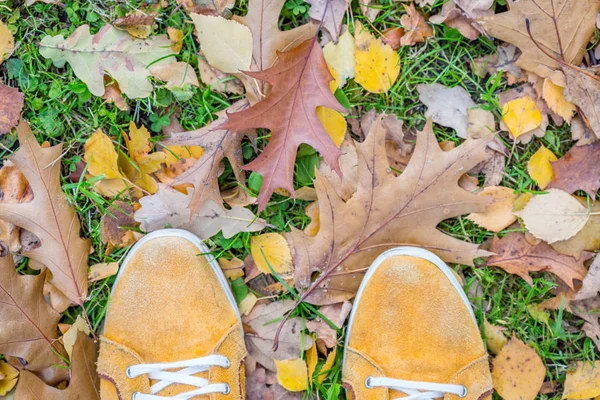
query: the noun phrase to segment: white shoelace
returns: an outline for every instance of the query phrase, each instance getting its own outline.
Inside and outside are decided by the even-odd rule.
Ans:
[[[452,384],[443,384],[427,382],[421,382],[401,380],[383,377],[368,377],[365,381],[365,386],[368,388],[383,387],[402,392],[409,396],[396,400],[422,400],[440,398],[444,397],[445,393],[455,394],[461,398],[467,396],[467,389],[465,386]]]
[[[171,363],[141,364],[128,367],[126,373],[129,378],[134,378],[144,374],[148,374],[149,379],[159,381],[150,387],[151,394],[145,394],[137,392],[132,396],[132,400],[156,400],[171,399],[188,400],[195,396],[216,393],[228,394],[231,391],[229,385],[222,383],[209,384],[209,381],[203,378],[192,376],[197,373],[205,371],[214,366],[225,368],[230,368],[230,362],[228,358],[220,355],[212,355],[204,357]],[[167,387],[175,383],[199,387],[198,389],[167,397],[155,395]],[[174,372],[168,372],[167,370],[182,368]]]

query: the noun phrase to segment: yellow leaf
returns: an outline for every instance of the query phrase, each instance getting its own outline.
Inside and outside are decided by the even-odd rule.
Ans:
[[[152,145],[150,141],[150,134],[146,127],[142,124],[139,129],[132,120],[130,121],[129,130],[129,136],[123,130],[122,134],[126,142],[129,153],[132,158],[137,161],[140,158],[147,155],[152,149]]]
[[[17,383],[18,379],[19,371],[3,360],[0,360],[0,396],[4,396],[14,388]]]
[[[8,28],[0,20],[0,64],[9,56],[14,49],[14,38],[12,34]]]
[[[179,53],[182,47],[183,43],[183,31],[172,27],[168,27],[167,29],[167,33],[171,42],[171,48],[174,52]]]
[[[83,332],[88,335],[90,334],[90,330],[88,325],[84,319],[79,315],[74,323],[70,327],[67,331],[63,336],[63,344],[66,351],[68,355],[71,361],[73,347],[77,338],[79,331]]]
[[[503,335],[504,328],[494,325],[488,322],[487,319],[484,319],[484,328],[486,344],[488,349],[495,355],[499,354],[502,349],[506,344],[509,340]]]
[[[335,79],[334,84],[337,86],[332,90],[343,87],[348,79],[355,77],[355,48],[354,37],[347,31],[340,36],[337,44],[332,41],[326,44],[323,49],[323,53],[330,70]]]
[[[544,81],[542,91],[542,96],[552,111],[553,111],[561,117],[565,119],[569,124],[576,111],[576,106],[572,103],[566,100],[563,94],[563,87],[554,84],[550,79],[546,78]]]
[[[261,272],[270,274],[271,270],[268,265],[279,275],[283,277],[290,277],[293,271],[293,263],[290,248],[288,243],[282,235],[278,233],[267,233],[251,237],[251,253],[254,261],[257,267]]]
[[[577,362],[575,371],[568,372],[566,378],[564,385],[564,390],[562,399],[586,399],[600,396],[600,361],[595,361],[594,365],[589,362],[581,362]]]
[[[347,125],[345,119],[342,114],[336,111],[323,106],[318,106],[316,112],[319,119],[323,125],[324,128],[336,145],[339,148],[346,134]]]
[[[161,169],[163,164],[165,160],[165,153],[161,152],[156,152],[151,154],[150,154],[141,158],[137,160],[138,165],[143,172],[149,174],[157,171]]]
[[[313,345],[306,352],[306,359],[308,370],[308,375],[309,381],[310,382],[312,387],[312,378],[316,369],[316,368],[318,361],[318,356],[316,343],[313,340]]]
[[[182,162],[182,160],[190,158],[199,159],[204,153],[204,148],[200,146],[192,146],[174,145],[169,146],[165,146],[165,150],[164,153],[166,154],[165,161],[167,168]]]
[[[514,139],[522,135],[535,129],[541,125],[542,121],[542,116],[533,99],[529,96],[525,96],[506,103],[503,107],[503,120]]]
[[[148,25],[133,25],[129,26],[126,26],[125,29],[130,35],[136,38],[140,39],[144,39],[148,38],[148,37],[152,31],[152,26]]]
[[[363,28],[360,22],[356,22],[355,39],[355,71],[356,69],[355,81],[361,85],[368,91],[374,93],[384,93],[389,90],[398,77],[400,70],[400,59],[398,53],[393,50],[389,45],[383,43],[381,38],[376,38]]]
[[[153,195],[158,189],[158,185],[155,179],[150,175],[143,171],[140,167],[136,165],[134,161],[123,156],[119,157],[119,165],[127,177],[133,184],[137,190],[133,191],[132,196],[138,198],[142,197],[144,194],[139,192],[143,191]]]
[[[303,391],[308,388],[308,370],[306,361],[299,358],[295,359],[287,360],[274,360],[277,370],[277,379],[280,385],[289,391],[296,392]]]
[[[471,213],[467,218],[482,227],[493,232],[498,232],[504,229],[516,221],[516,217],[513,213],[514,204],[519,195],[514,193],[514,190],[506,187],[498,186],[488,186],[478,193],[478,196],[487,196],[493,198],[493,202],[489,204],[485,213]]]
[[[107,179],[123,178],[118,166],[118,155],[110,138],[103,133],[101,129],[98,129],[92,136],[87,139],[84,147],[85,151],[84,158],[88,165],[87,172],[94,177],[103,175]]]
[[[130,187],[124,179],[123,177],[119,179],[104,179],[94,184],[95,190],[101,195],[105,197],[114,197],[121,194],[125,191]]]
[[[244,276],[244,268],[243,270],[244,263],[241,259],[237,258],[233,258],[232,260],[228,260],[224,258],[219,258],[218,262],[225,276],[230,279],[233,280]]]
[[[539,355],[532,349],[515,337],[513,337],[502,349],[496,358],[494,359],[492,376],[494,387],[499,395],[505,400],[534,400],[536,397],[543,383],[546,372],[546,369]]]
[[[256,304],[258,300],[258,298],[252,293],[248,293],[246,297],[239,303],[239,311],[241,315],[248,315],[252,310]]]
[[[329,353],[326,360],[319,373],[319,375],[317,379],[320,384],[326,379],[328,373],[334,365],[336,358],[337,351],[337,347],[334,347],[332,352]]]
[[[553,170],[551,164],[551,162],[557,161],[557,157],[552,152],[542,145],[534,155],[530,159],[527,165],[527,169],[530,176],[536,182],[541,189],[545,189],[552,180],[553,178]]]
[[[305,227],[303,231],[306,235],[311,236],[316,236],[320,228],[320,218],[319,205],[317,201],[316,201],[309,204],[305,209],[305,215],[311,218],[311,222]]]

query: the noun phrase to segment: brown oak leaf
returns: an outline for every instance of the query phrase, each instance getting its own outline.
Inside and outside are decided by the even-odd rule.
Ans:
[[[418,135],[414,152],[404,172],[398,177],[390,170],[386,156],[385,141],[386,130],[379,116],[363,143],[356,144],[358,165],[357,190],[351,198],[343,202],[331,181],[318,174],[315,183],[319,201],[320,217],[320,228],[317,236],[311,237],[295,229],[286,236],[293,250],[295,269],[294,282],[299,289],[304,290],[310,286],[313,272],[321,272],[320,276],[304,294],[302,300],[321,305],[336,303],[353,298],[361,281],[365,268],[384,250],[403,245],[417,246],[429,249],[446,261],[472,265],[473,259],[488,254],[476,245],[458,240],[441,232],[435,227],[443,220],[474,212],[484,212],[491,200],[467,192],[458,185],[459,177],[487,157],[485,150],[487,144],[492,138],[492,134],[478,138],[469,138],[461,145],[449,151],[443,151],[437,143],[430,120]]]
[[[9,356],[19,357],[27,361],[27,369],[31,371],[38,371],[55,364],[60,365],[65,364],[57,354],[66,355],[63,347],[58,341],[58,331],[57,327],[60,316],[45,300],[42,291],[47,272],[43,272],[39,275],[19,275],[16,271],[11,254],[0,258],[0,321],[0,353]]]
[[[600,142],[596,142],[592,144],[584,146],[574,146],[561,158],[552,164],[552,168],[554,176],[548,188],[554,188],[563,190],[569,193],[572,193],[578,190],[584,190],[591,198],[595,197],[597,192],[600,187]]]
[[[529,272],[548,271],[557,276],[572,289],[574,288],[573,280],[583,280],[587,272],[584,262],[590,257],[590,253],[585,253],[578,259],[558,253],[549,245],[542,241],[536,244],[530,243],[522,232],[510,232],[501,239],[494,237],[489,251],[496,253],[487,260],[487,265],[499,267],[509,273],[519,275],[532,286],[533,282]]]
[[[18,124],[24,103],[24,95],[18,91],[18,89],[7,86],[0,82],[0,135],[8,133],[14,127]]]
[[[596,15],[600,9],[600,3],[596,0],[523,0],[512,3],[509,11],[477,19],[489,35],[515,45],[523,52],[516,63],[517,66],[546,78],[550,78],[558,84],[563,79],[559,63],[540,50],[531,39],[527,31],[526,21],[528,19],[532,36],[546,52],[560,58],[562,45],[562,56],[566,62],[577,65],[581,62],[588,42],[594,31],[596,22]],[[557,24],[556,28],[552,18],[553,14],[556,18]],[[560,42],[557,34],[556,29],[560,32]]]
[[[26,371],[22,373],[17,387],[16,398],[22,400],[36,400],[40,399],[49,400],[91,400],[95,399],[100,400],[100,396],[99,392],[100,384],[96,369],[96,363],[98,347],[97,343],[83,332],[78,332],[74,347],[72,352],[70,381],[68,387],[62,390],[45,384],[42,380],[35,375]]]
[[[590,142],[600,138],[600,76],[598,68],[580,69],[576,69],[567,66],[563,68],[566,83],[564,91],[565,99],[573,103],[578,106],[585,116],[586,123],[593,132],[586,132],[590,137]]]
[[[271,92],[267,98],[248,109],[237,113],[228,113],[229,120],[220,128],[241,131],[251,128],[265,128],[270,130],[272,135],[265,149],[255,160],[244,166],[244,169],[255,171],[263,176],[262,186],[258,199],[259,211],[263,210],[275,189],[282,188],[294,194],[293,180],[294,166],[298,147],[303,143],[310,145],[321,154],[329,165],[341,175],[338,163],[341,152],[325,130],[317,115],[317,107],[324,106],[342,113],[348,112],[337,100],[329,88],[329,82],[333,79],[326,64],[321,47],[316,40],[312,39],[304,42],[290,51],[279,53],[279,60],[274,67],[258,72],[247,72],[250,76],[267,82],[273,86]]]
[[[243,159],[240,145],[245,136],[254,141],[257,134],[251,130],[234,131],[222,128],[227,119],[225,112],[220,112],[218,120],[198,130],[178,133],[172,133],[164,143],[166,145],[194,145],[201,146],[204,150],[203,155],[196,161],[194,165],[175,179],[173,185],[190,183],[194,185],[194,190],[189,204],[193,215],[197,215],[203,204],[209,199],[220,205],[223,203],[218,183],[218,178],[221,172],[221,165],[224,158],[228,159],[232,167],[233,172],[238,182],[243,185],[246,176],[241,168]],[[236,112],[246,109],[249,105],[243,100],[232,104],[226,111]]]
[[[61,188],[60,175],[62,144],[47,148],[41,148],[26,122],[22,122],[16,127],[21,147],[10,159],[23,174],[29,183],[34,195],[31,202],[16,204],[0,203],[0,219],[19,226],[35,234],[42,241],[40,247],[24,252],[24,255],[48,267],[53,275],[52,284],[78,305],[82,303],[87,294],[87,272],[90,241],[80,237],[80,222],[74,209],[68,202]]]
[[[426,22],[424,16],[415,9],[414,2],[408,6],[404,4],[403,5],[407,14],[402,15],[400,22],[405,30],[405,33],[400,40],[400,44],[403,46],[410,46],[424,42],[425,38],[430,37],[434,35],[434,31]]]

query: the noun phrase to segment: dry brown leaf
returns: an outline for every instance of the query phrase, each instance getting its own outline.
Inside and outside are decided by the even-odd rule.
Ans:
[[[599,351],[600,349],[600,325],[598,309],[600,309],[600,296],[596,296],[596,297],[580,301],[575,301],[571,302],[571,309],[573,313],[584,321],[584,324],[582,328],[583,332],[593,341]]]
[[[597,233],[600,232],[600,202],[588,202],[588,199],[584,197],[575,197],[586,209],[589,205],[590,216],[588,221],[580,232],[568,240],[555,242],[551,245],[557,252],[577,258],[579,258],[583,251],[595,251],[600,249],[600,235]]]
[[[218,262],[225,276],[230,279],[233,280],[244,276],[244,263],[240,258],[235,257],[234,259],[228,260],[224,258],[219,258]]]
[[[326,30],[332,40],[336,43],[338,42],[338,38],[341,33],[342,21],[349,5],[349,0],[306,0],[311,6],[308,13],[311,18],[316,21],[322,21],[322,26],[324,30]]]
[[[493,367],[492,376],[495,390],[504,400],[534,400],[536,397],[543,383],[546,372],[544,364],[539,356],[536,352],[514,336],[502,349],[493,362]]]
[[[235,0],[177,0],[177,4],[183,7],[185,11],[189,14],[194,13],[206,15],[221,15],[227,12],[225,11],[233,8],[235,4]]]
[[[35,375],[27,371],[22,372],[17,388],[16,398],[24,400],[36,400],[40,399],[49,400],[80,400],[82,399],[91,400],[95,399],[100,400],[100,384],[96,369],[96,363],[98,347],[94,340],[82,332],[79,332],[73,350],[73,356],[71,366],[71,377],[68,388],[62,390],[48,385]]]
[[[506,187],[498,186],[490,186],[485,188],[477,194],[480,196],[491,196],[494,200],[488,207],[486,213],[472,213],[467,218],[483,228],[493,232],[498,232],[504,229],[516,221],[516,217],[513,213],[513,209],[515,202],[519,196],[514,190]]]
[[[210,86],[212,90],[221,93],[228,93],[241,95],[244,91],[242,84],[238,79],[229,74],[224,73],[213,67],[201,57],[198,57],[197,62],[201,81],[205,84]]]
[[[428,107],[425,113],[425,118],[432,118],[433,122],[437,123],[443,126],[453,128],[459,138],[467,138],[468,116],[468,111],[476,105],[470,97],[466,90],[460,86],[449,88],[438,83],[420,84],[416,86],[419,93],[419,100]]]
[[[594,260],[590,266],[586,275],[582,282],[581,288],[574,298],[576,300],[585,300],[597,297],[600,291],[600,257],[596,256]]]
[[[41,148],[26,122],[21,122],[17,129],[21,147],[10,159],[24,175],[32,190],[34,197],[31,202],[18,204],[8,204],[0,203],[0,218],[28,230],[40,238],[43,246],[23,253],[28,257],[47,266],[53,274],[53,284],[75,303],[82,304],[87,294],[87,261],[90,250],[90,241],[79,237],[80,223],[74,208],[68,203],[61,188],[60,177],[60,158],[62,154],[62,144],[49,148]]]
[[[493,75],[500,71],[504,72],[506,75],[508,84],[513,85],[518,82],[522,82],[526,79],[525,75],[521,69],[517,66],[515,64],[522,52],[515,46],[511,44],[505,43],[497,47],[497,52],[491,55],[485,56],[475,59],[472,63],[472,68],[474,73],[482,78],[486,76],[486,74]]]
[[[586,124],[594,131],[585,136],[590,136],[590,141],[597,140],[600,136],[600,77],[598,68],[579,70],[564,66],[563,71],[565,75],[565,88],[564,93],[565,99],[578,106],[585,116]],[[595,75],[595,79],[591,76]]]
[[[320,217],[320,230],[316,236],[310,237],[294,229],[287,236],[294,253],[295,274],[294,279],[296,286],[303,291],[310,286],[313,272],[322,273],[305,300],[319,305],[336,303],[352,298],[361,281],[363,268],[368,265],[384,250],[401,245],[411,245],[429,249],[448,262],[472,264],[473,258],[486,255],[485,251],[478,250],[477,246],[450,237],[437,230],[436,226],[443,220],[471,212],[483,212],[490,200],[467,192],[458,186],[457,182],[461,175],[486,158],[485,148],[491,137],[476,139],[469,138],[463,144],[448,152],[441,150],[432,131],[431,122],[427,123],[423,131],[418,134],[415,150],[409,164],[400,176],[395,176],[389,169],[385,153],[385,130],[380,117],[374,124],[364,143],[357,144],[357,191],[345,203],[336,191],[337,185],[318,174],[315,184],[319,199]]]
[[[410,3],[408,6],[403,4],[406,14],[402,15],[400,19],[400,22],[405,31],[405,33],[400,40],[401,46],[410,46],[424,42],[426,38],[434,35],[433,29],[427,24],[423,15],[415,9],[414,3]]]
[[[589,257],[589,255],[576,260],[575,258],[557,253],[554,249],[544,242],[540,242],[536,244],[532,244],[528,242],[524,234],[517,232],[510,232],[501,239],[494,237],[489,251],[497,254],[488,258],[487,265],[500,267],[509,273],[517,274],[531,285],[534,283],[529,275],[530,272],[548,271],[556,275],[573,290],[573,280],[581,280],[585,277],[587,270],[583,264]]]
[[[117,82],[105,77],[105,93],[100,97],[108,103],[114,103],[116,107],[122,111],[129,111],[130,109],[123,96]]]
[[[88,275],[88,280],[90,283],[105,279],[112,276],[116,275],[118,271],[119,267],[118,262],[111,262],[109,263],[100,263],[92,265],[89,270]]]
[[[40,371],[52,365],[65,365],[58,355],[66,356],[63,346],[58,342],[58,334],[57,325],[61,315],[51,308],[44,298],[42,291],[47,271],[36,276],[28,275],[19,275],[16,271],[11,254],[0,258],[0,318],[3,322],[0,326],[0,353],[9,356],[19,357],[27,361],[27,369],[34,371]]]
[[[24,103],[24,96],[18,89],[7,86],[0,82],[0,135],[10,132],[12,128],[16,126],[19,122],[19,121]]]
[[[193,131],[174,133],[167,139],[164,145],[194,145],[204,147],[204,154],[192,167],[176,178],[173,184],[182,184],[189,183],[193,184],[195,189],[190,202],[190,207],[193,215],[197,215],[203,204],[208,200],[212,200],[217,204],[223,203],[218,184],[218,178],[221,172],[220,166],[224,158],[227,158],[231,165],[235,176],[238,182],[243,185],[245,181],[245,175],[241,167],[243,161],[240,145],[244,137],[254,140],[256,133],[252,131],[235,132],[221,127],[227,119],[225,112],[220,112],[218,120],[200,129]],[[245,109],[249,104],[245,101],[239,101],[230,106],[226,111],[233,112]]]
[[[33,194],[24,176],[15,165],[6,165],[0,169],[0,203],[17,203],[28,202],[33,199]],[[21,238],[21,230],[18,226],[0,219],[0,256],[5,256],[7,251],[14,253],[22,249]]]
[[[322,353],[326,354],[328,348],[335,348],[337,343],[337,332],[324,320],[319,317],[306,323],[308,330],[317,334],[317,346]],[[349,302],[340,303],[331,305],[326,305],[320,308],[319,312],[331,322],[339,329],[341,329],[352,308],[352,304]]]
[[[137,240],[134,234],[133,228],[137,225],[133,215],[133,207],[129,204],[123,201],[118,200],[113,202],[111,207],[108,208],[101,218],[101,232],[102,242],[107,244],[106,254],[110,254],[114,248],[123,248],[132,244]]]
[[[257,368],[253,371],[248,371],[248,362],[247,360],[246,365],[247,376],[246,377],[246,400],[303,400],[303,393],[299,392],[296,393],[287,391],[276,382],[268,382],[269,379],[264,368]]]
[[[477,29],[473,21],[463,13],[462,9],[457,6],[454,2],[448,0],[442,7],[440,13],[429,18],[429,22],[436,24],[442,24],[442,23],[451,28],[457,29],[462,35],[469,39],[474,40],[478,38],[481,30]]]
[[[566,62],[577,65],[581,62],[588,42],[594,31],[596,15],[600,9],[600,2],[593,0],[523,0],[512,4],[509,11],[481,18],[478,21],[491,36],[516,45],[523,53],[515,64],[544,78],[551,78],[555,84],[563,86],[564,82],[559,63],[546,55],[531,40],[526,27],[526,20],[528,18],[532,36],[542,47],[546,51],[555,56],[561,54],[561,50],[556,32],[558,29],[563,47],[562,55]],[[556,11],[557,28],[553,22],[553,10]]]
[[[578,190],[584,190],[591,198],[595,198],[597,192],[600,187],[600,142],[596,142],[592,144],[584,146],[574,146],[562,157],[557,161],[552,163],[552,168],[554,176],[548,188],[554,188],[563,190],[569,193],[572,193]]]

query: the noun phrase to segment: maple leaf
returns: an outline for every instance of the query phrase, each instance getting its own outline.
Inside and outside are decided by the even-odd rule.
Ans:
[[[527,31],[526,19],[529,23],[532,37],[548,53],[564,59],[567,63],[578,65],[581,61],[586,50],[586,46],[594,30],[596,22],[596,15],[600,9],[600,2],[593,0],[522,0],[511,5],[509,11],[477,19],[490,36],[515,44],[523,53],[516,62],[517,66],[546,78],[551,78],[557,85],[563,80],[562,73],[559,69],[560,64],[540,50],[531,39]],[[554,25],[553,16],[555,17],[557,25]],[[560,39],[557,35],[558,30]]]
[[[596,142],[592,144],[584,146],[574,146],[561,158],[557,161],[552,163],[552,169],[555,176],[547,188],[556,188],[572,193],[578,190],[583,190],[594,198],[600,186],[600,142]]]
[[[7,86],[0,82],[0,135],[10,132],[11,129],[18,124],[24,103],[24,95],[18,91],[18,89]]]
[[[294,167],[297,150],[301,143],[309,144],[322,155],[329,165],[339,173],[338,159],[341,153],[321,123],[317,115],[317,107],[322,106],[344,113],[348,111],[337,100],[329,88],[329,83],[332,79],[323,55],[321,48],[316,40],[310,39],[290,51],[279,53],[279,60],[275,66],[260,72],[247,72],[250,76],[270,83],[273,87],[268,97],[247,110],[235,113],[228,113],[229,120],[220,128],[241,131],[251,128],[265,128],[271,130],[272,136],[263,152],[252,162],[244,166],[245,169],[254,171],[262,175],[263,181],[258,199],[259,211],[263,210],[275,189],[282,188],[294,194],[293,179]]]
[[[25,370],[21,376],[17,387],[16,398],[26,400],[35,400],[39,399],[50,400],[75,400],[84,399],[88,400],[95,399],[100,400],[100,393],[99,395],[100,384],[96,369],[96,363],[98,347],[94,340],[82,332],[78,332],[76,341],[73,350],[73,355],[71,361],[71,378],[68,388],[63,390],[47,385],[39,378],[35,375]]]
[[[525,235],[519,232],[510,232],[501,239],[497,237],[493,239],[490,251],[497,254],[490,257],[487,261],[487,265],[499,267],[509,273],[518,275],[531,285],[534,283],[529,275],[530,272],[548,271],[556,275],[562,280],[573,290],[573,279],[581,280],[585,277],[587,270],[583,263],[589,258],[589,254],[583,255],[578,259],[558,253],[544,241],[537,244],[532,244],[526,239]]]
[[[437,143],[430,120],[418,135],[414,152],[405,170],[400,176],[396,176],[389,168],[386,156],[385,139],[386,130],[379,115],[364,143],[356,144],[358,165],[356,193],[345,202],[336,192],[336,187],[319,173],[315,183],[319,201],[320,217],[320,230],[316,236],[310,237],[295,228],[286,236],[293,250],[295,269],[294,281],[298,288],[304,290],[311,284],[311,274],[316,271],[322,273],[310,289],[302,295],[302,300],[319,305],[336,303],[353,298],[365,269],[384,250],[402,245],[411,245],[429,249],[446,261],[472,265],[472,259],[488,254],[476,245],[460,241],[441,232],[435,227],[443,220],[474,212],[484,212],[491,199],[469,193],[458,186],[458,180],[467,171],[488,157],[485,150],[487,143],[492,139],[491,135],[468,139],[461,145],[449,151],[443,151]]]
[[[28,230],[40,238],[42,246],[23,253],[24,255],[48,267],[53,275],[52,283],[72,301],[78,304],[82,303],[87,294],[87,263],[90,250],[90,241],[80,237],[80,222],[74,209],[67,201],[60,184],[60,159],[62,155],[62,145],[57,145],[50,148],[41,148],[26,122],[22,122],[16,129],[21,147],[10,159],[21,171],[29,183],[34,195],[32,202],[17,204],[0,204],[0,218]]]
[[[212,200],[217,204],[223,203],[218,183],[221,164],[224,158],[228,159],[232,167],[233,172],[237,180],[241,184],[246,181],[241,165],[243,161],[240,145],[245,136],[255,141],[256,133],[252,131],[241,131],[237,132],[227,129],[223,129],[222,125],[228,120],[225,112],[217,113],[219,119],[200,129],[193,131],[174,133],[162,144],[168,146],[175,145],[194,146],[201,146],[205,151],[195,164],[173,181],[173,185],[190,183],[194,185],[194,190],[189,203],[193,215],[197,215],[203,204],[208,200]],[[226,111],[235,112],[248,108],[248,103],[242,100],[231,105]]]
[[[34,371],[39,371],[53,364],[64,364],[57,354],[66,355],[64,349],[58,341],[58,333],[57,326],[60,316],[45,300],[42,291],[47,272],[43,272],[39,275],[20,275],[16,272],[11,255],[0,258],[0,318],[2,322],[0,326],[0,353],[25,359],[27,363],[27,369]]]

